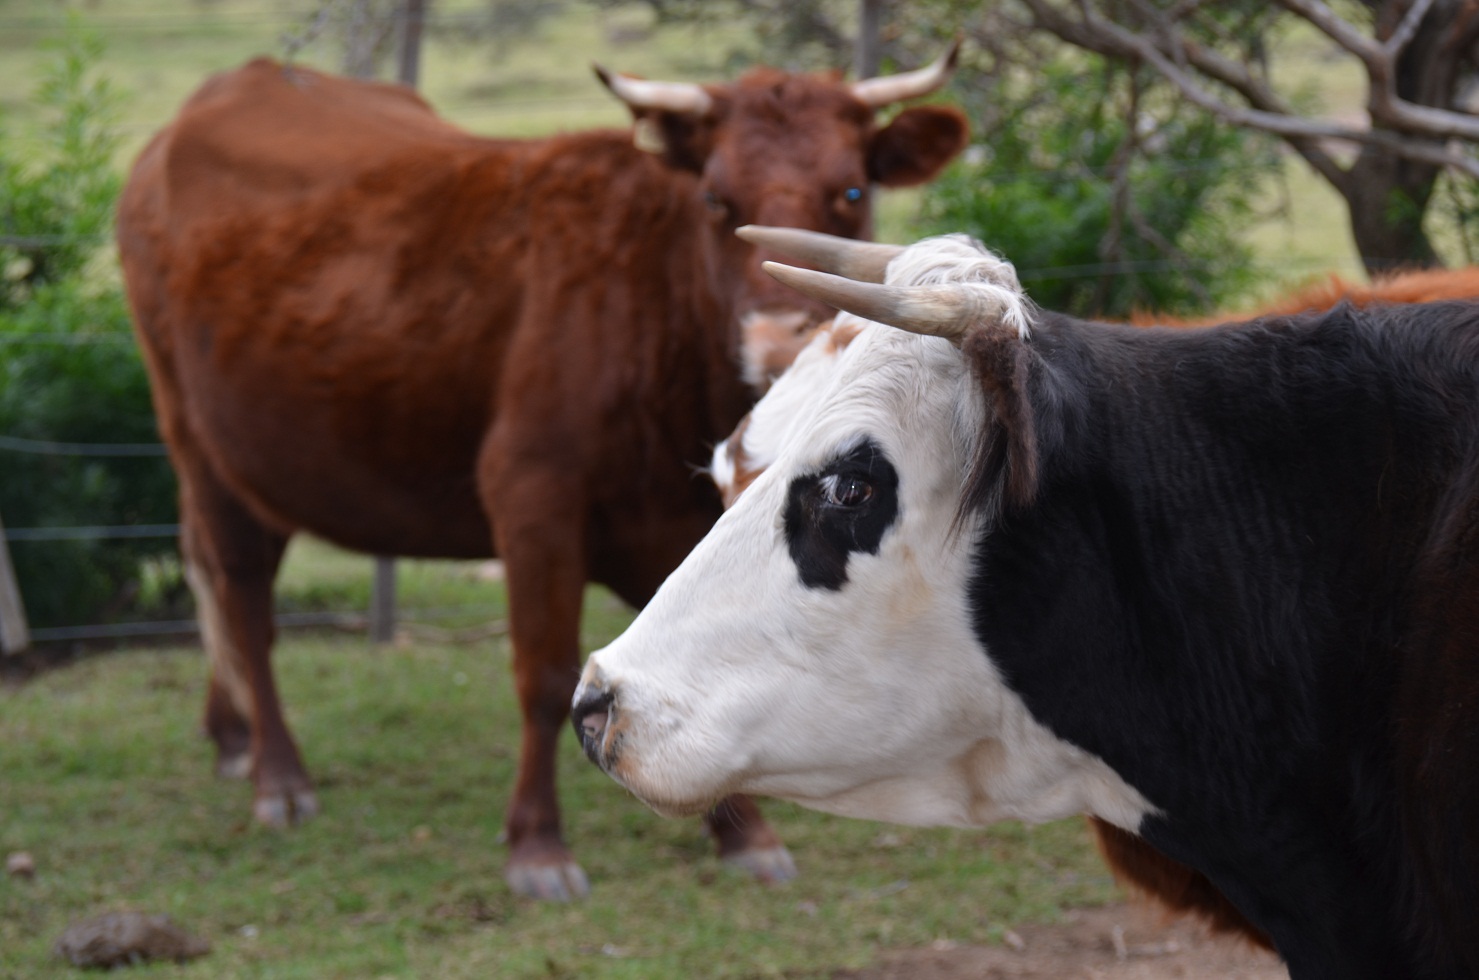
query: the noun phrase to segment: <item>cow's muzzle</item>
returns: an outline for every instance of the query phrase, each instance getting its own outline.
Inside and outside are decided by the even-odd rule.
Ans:
[[[614,740],[607,739],[612,726],[614,694],[599,686],[582,683],[577,690],[571,711],[571,721],[583,749],[592,762],[608,771],[613,759]]]

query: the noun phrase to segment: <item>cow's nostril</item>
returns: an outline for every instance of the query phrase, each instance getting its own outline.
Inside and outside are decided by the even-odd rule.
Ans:
[[[573,725],[584,749],[593,761],[600,763],[599,754],[602,738],[607,728],[613,697],[611,693],[603,691],[593,691],[573,706],[571,716]]]

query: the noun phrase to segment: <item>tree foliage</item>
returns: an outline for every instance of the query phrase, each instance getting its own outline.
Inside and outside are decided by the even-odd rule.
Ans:
[[[992,83],[962,94],[978,139],[971,152],[925,197],[924,220],[928,232],[968,231],[1011,259],[1034,300],[1050,308],[1086,315],[1125,316],[1137,309],[1183,313],[1225,306],[1255,280],[1253,259],[1237,233],[1254,217],[1253,198],[1271,162],[1271,147],[1190,109],[1151,78],[1103,62],[1061,56],[1035,64],[1030,74],[998,60]]]
[[[6,273],[0,288],[0,460],[0,511],[8,529],[173,523],[176,505],[172,472],[163,456],[113,457],[77,455],[53,444],[156,444],[157,438],[146,375],[131,335],[126,306],[118,286],[92,261],[106,245],[119,179],[113,170],[112,93],[92,72],[101,44],[73,27],[42,80],[37,97],[49,112],[42,152],[28,153],[0,127],[0,266]],[[27,612],[34,625],[73,625],[136,614],[141,604],[178,593],[177,577],[166,572],[176,546],[170,538],[149,539],[13,541],[11,551]]]

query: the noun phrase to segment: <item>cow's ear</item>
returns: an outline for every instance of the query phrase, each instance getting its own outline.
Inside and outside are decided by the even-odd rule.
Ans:
[[[932,180],[968,143],[969,131],[965,116],[957,109],[947,106],[929,105],[909,108],[900,113],[886,126],[875,133],[868,149],[868,169],[871,181],[888,187],[912,186]]]
[[[962,513],[988,508],[997,500],[1008,509],[1030,505],[1037,493],[1039,470],[1038,428],[1029,389],[1034,353],[1015,329],[979,329],[966,336],[961,350],[982,390],[983,396],[994,415],[973,460],[962,501]]]
[[[701,173],[712,148],[714,127],[711,117],[657,110],[639,110],[634,113],[634,142],[637,147],[660,156],[670,167]]]

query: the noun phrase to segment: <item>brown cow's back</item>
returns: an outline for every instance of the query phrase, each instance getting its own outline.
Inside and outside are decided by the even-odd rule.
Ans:
[[[500,410],[540,412],[570,451],[599,457],[604,445],[580,438],[588,419],[559,420],[559,407],[599,389],[611,420],[619,422],[660,369],[703,374],[711,364],[660,364],[660,331],[632,331],[654,296],[673,292],[674,255],[639,263],[632,245],[591,224],[587,202],[605,197],[621,203],[611,227],[648,227],[660,239],[687,216],[672,185],[685,182],[615,131],[528,142],[478,140],[443,123],[412,93],[394,86],[366,86],[258,60],[208,83],[142,157],[121,207],[120,227],[142,247],[123,249],[142,337],[156,366],[161,418],[189,418],[195,442],[239,494],[282,529],[306,527],[349,547],[384,553],[472,557],[490,553],[492,540],[473,480],[477,454]],[[686,405],[676,424],[696,430],[673,434],[697,449],[734,419],[713,417],[714,410],[743,411],[737,382],[724,405]],[[604,315],[553,322],[528,314],[530,305],[559,309],[576,288]],[[608,472],[623,461],[589,458],[582,465]],[[640,427],[610,445],[645,441]],[[609,275],[613,263],[630,267],[623,278]],[[504,377],[505,363],[517,364],[517,377]],[[556,344],[546,332],[572,330]],[[171,303],[149,303],[166,289]],[[600,332],[574,332],[595,322]]]

